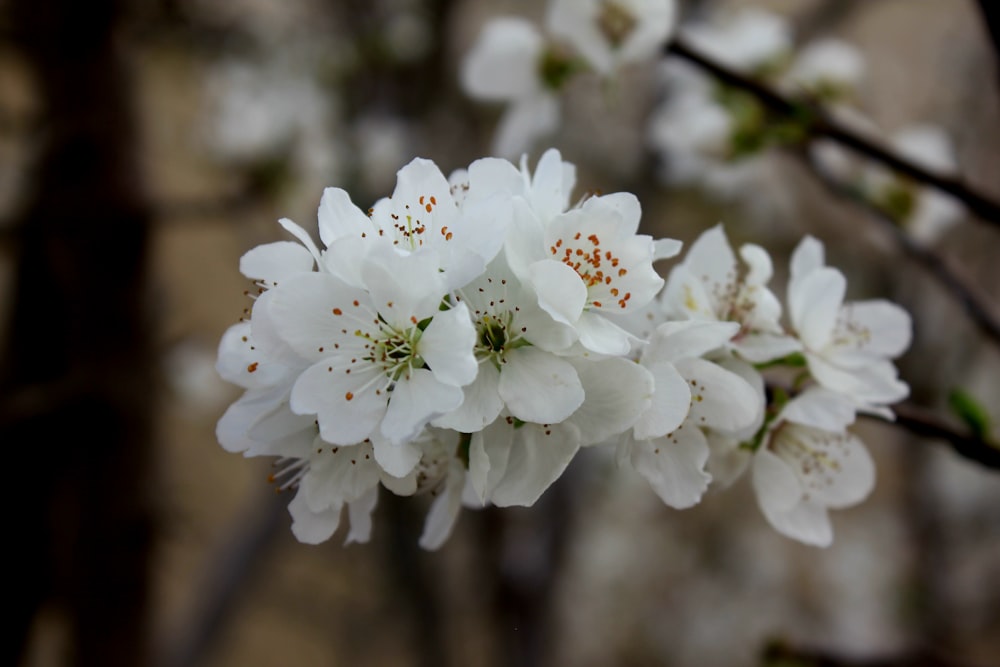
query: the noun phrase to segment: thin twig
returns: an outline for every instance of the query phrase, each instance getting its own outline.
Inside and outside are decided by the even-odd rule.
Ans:
[[[780,115],[800,117],[804,115],[810,119],[806,128],[812,137],[825,137],[915,180],[947,193],[962,201],[969,211],[980,217],[983,221],[995,226],[1000,226],[1000,203],[972,188],[959,179],[930,171],[909,161],[849,129],[832,118],[819,106],[808,102],[791,100],[764,84],[716,62],[693,49],[680,38],[676,38],[666,46],[666,53],[680,57],[707,71],[724,83],[752,94],[771,111]]]
[[[959,431],[953,426],[927,409],[908,403],[893,406],[896,417],[894,424],[922,437],[946,441],[958,454],[987,467],[1000,470],[1000,448],[981,438]]]

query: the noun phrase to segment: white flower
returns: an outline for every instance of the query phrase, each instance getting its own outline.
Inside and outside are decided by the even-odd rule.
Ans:
[[[783,79],[786,86],[804,89],[825,99],[837,99],[850,96],[855,92],[862,80],[865,72],[865,61],[859,50],[849,43],[839,39],[827,38],[810,42],[798,52],[789,70]]]
[[[505,407],[514,418],[527,422],[556,423],[563,421],[582,404],[584,393],[575,369],[567,360],[551,352],[567,348],[574,340],[572,329],[555,321],[538,307],[536,295],[520,283],[506,263],[505,256],[502,252],[479,278],[455,293],[454,300],[469,310],[476,328],[475,354],[480,366],[475,381],[463,388],[465,397],[459,409],[435,420],[435,425],[469,433],[479,431],[494,421]]]
[[[663,174],[668,183],[677,185],[697,183],[714,168],[720,169],[729,156],[733,121],[731,114],[713,98],[704,77],[699,74],[688,76],[689,69],[682,63],[667,62],[667,97],[652,113],[648,131],[649,141],[655,150],[663,154]]]
[[[549,48],[541,32],[529,21],[518,18],[496,18],[486,24],[473,47],[462,64],[460,75],[462,87],[473,98],[510,104],[498,124],[493,145],[493,153],[500,157],[513,158],[528,150],[535,141],[556,129],[559,118],[559,103],[553,89],[543,78],[545,61]]]
[[[791,51],[793,43],[791,27],[783,17],[760,9],[743,7],[732,11],[714,12],[709,22],[696,22],[689,24],[682,29],[683,37],[699,52],[726,66],[746,72],[757,72],[779,61]]]
[[[875,477],[874,464],[862,442],[844,429],[854,420],[853,406],[848,398],[815,386],[788,402],[769,428],[753,460],[753,483],[761,510],[774,528],[788,537],[816,546],[828,546],[832,541],[832,531],[827,510],[844,508],[862,501],[873,489]]]
[[[965,213],[964,206],[952,196],[929,187],[922,187],[905,177],[895,174],[881,167],[869,167],[864,174],[865,182],[875,201],[888,206],[891,215],[897,216],[908,233],[921,243],[930,244],[938,240],[953,226],[961,220]],[[905,126],[891,135],[891,146],[904,158],[925,169],[943,176],[953,176],[957,171],[957,164],[951,140],[941,127],[928,124]]]
[[[368,290],[354,287],[327,273],[298,274],[275,288],[271,307],[279,334],[299,355],[313,363],[297,379],[291,393],[291,408],[299,414],[315,414],[324,440],[345,446],[359,442],[378,432],[402,450],[401,456],[412,457],[407,443],[432,419],[456,408],[462,401],[461,387],[475,379],[476,364],[473,352],[475,332],[464,304],[457,304],[449,310],[439,311],[444,288],[435,253],[416,253],[400,256],[387,248],[383,253],[369,253],[360,273]]]
[[[318,212],[320,237],[327,248],[322,261],[324,268],[354,286],[363,286],[361,272],[368,254],[376,247],[389,246],[401,255],[432,249],[438,256],[446,288],[460,287],[480,273],[502,246],[510,216],[509,196],[468,198],[460,208],[452,196],[451,185],[432,161],[416,158],[397,172],[397,185],[392,195],[377,202],[367,216],[351,202],[349,194],[339,188],[326,188]]]
[[[711,478],[703,469],[709,457],[709,445],[701,428],[732,432],[745,429],[758,419],[763,407],[757,391],[743,377],[702,357],[724,346],[740,327],[735,323],[690,320],[669,322],[659,325],[639,361],[653,375],[655,388],[650,406],[637,420],[631,433],[624,435],[619,444],[619,460],[629,460],[638,472],[643,475],[666,504],[679,508],[691,506],[699,501]]]
[[[778,359],[799,350],[801,346],[794,338],[785,334],[780,323],[781,305],[767,285],[773,273],[771,259],[764,249],[754,244],[744,244],[739,251],[745,266],[739,266],[721,224],[703,232],[690,247],[683,262],[672,269],[662,296],[667,311],[677,316],[709,321],[731,321],[741,325],[727,346],[747,361],[760,363]]]
[[[640,212],[638,200],[628,192],[588,198],[582,205],[557,216],[545,225],[515,205],[514,227],[506,247],[512,269],[537,293],[540,306],[555,320],[574,328],[582,345],[592,351],[604,354],[628,354],[633,336],[610,318],[640,309],[652,300],[664,283],[652,266],[654,260],[676,254],[680,244],[673,241],[654,242],[650,236],[637,234]]]
[[[610,75],[624,65],[654,59],[666,42],[676,25],[677,9],[675,0],[554,0],[549,9],[548,24],[553,34],[564,39],[580,52],[590,65],[601,75]]]
[[[902,354],[910,344],[912,331],[910,315],[897,305],[884,300],[873,300],[845,303],[846,278],[839,270],[824,266],[824,248],[818,240],[808,236],[798,244],[791,258],[791,273],[788,289],[789,315],[794,329],[802,343],[811,376],[823,386],[851,398],[858,410],[891,418],[892,413],[888,405],[905,398],[909,391],[908,385],[897,378],[897,371],[891,360]]]

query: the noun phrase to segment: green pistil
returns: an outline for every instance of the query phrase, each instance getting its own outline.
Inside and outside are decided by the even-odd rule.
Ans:
[[[480,332],[480,344],[485,348],[494,352],[501,352],[507,342],[506,327],[496,320],[492,320],[483,323]]]

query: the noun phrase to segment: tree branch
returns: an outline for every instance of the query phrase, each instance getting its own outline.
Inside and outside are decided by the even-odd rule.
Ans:
[[[801,117],[804,111],[810,120],[806,128],[811,136],[828,138],[894,170],[903,175],[947,193],[963,202],[968,210],[985,222],[1000,227],[1000,203],[966,184],[960,179],[930,171],[903,158],[893,152],[854,132],[830,117],[820,106],[807,102],[791,100],[758,81],[751,79],[712,60],[694,50],[680,38],[676,38],[666,46],[666,53],[685,59],[710,73],[725,84],[751,93],[771,111],[780,115]]]
[[[959,431],[953,426],[927,409],[908,403],[904,403],[893,406],[896,416],[895,422],[890,422],[915,434],[923,437],[946,441],[959,455],[987,467],[1000,470],[1000,448],[983,439]]]

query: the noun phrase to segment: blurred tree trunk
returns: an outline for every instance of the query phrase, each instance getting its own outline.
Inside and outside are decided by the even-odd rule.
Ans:
[[[154,377],[144,300],[148,213],[138,186],[130,96],[119,42],[123,3],[112,0],[9,0],[6,6],[14,43],[33,69],[44,110],[41,154],[28,202],[14,231],[18,266],[5,348],[0,363],[0,434],[11,475],[4,486],[9,517],[6,554],[9,567],[7,609],[15,616],[0,654],[1,664],[14,665],[22,661],[36,612],[49,603],[65,615],[70,637],[68,664],[109,667],[147,664],[148,574],[152,532],[149,475]]]

